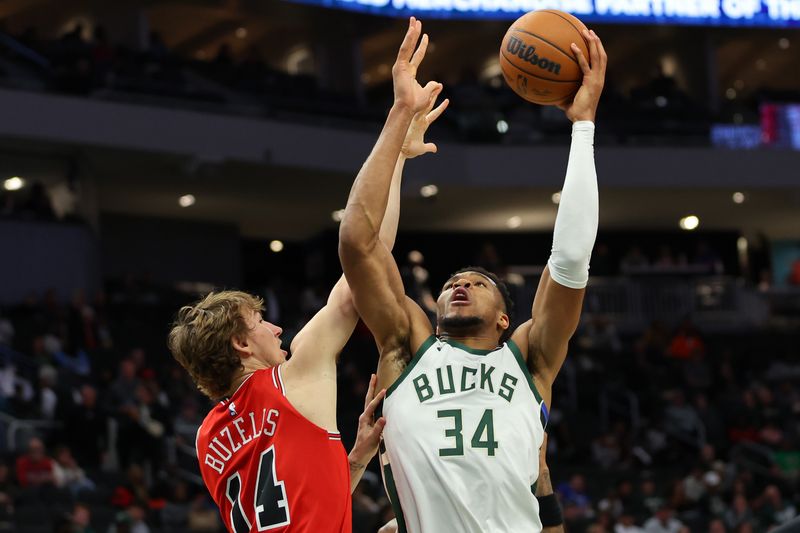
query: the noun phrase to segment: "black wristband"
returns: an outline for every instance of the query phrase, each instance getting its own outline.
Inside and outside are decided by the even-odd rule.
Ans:
[[[543,527],[555,527],[563,524],[563,516],[561,507],[554,493],[544,496],[538,497],[540,519]]]

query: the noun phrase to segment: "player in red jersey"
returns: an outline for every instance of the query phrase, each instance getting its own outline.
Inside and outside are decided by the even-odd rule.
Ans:
[[[180,309],[168,340],[173,357],[188,371],[201,391],[218,402],[199,428],[196,445],[202,476],[231,533],[263,531],[282,532],[351,533],[351,494],[377,448],[384,420],[373,421],[373,412],[385,393],[374,394],[376,379],[372,377],[353,451],[346,455],[336,425],[336,360],[359,320],[343,275],[330,293],[326,306],[318,312],[292,340],[290,359],[281,347],[281,328],[262,319],[262,299],[234,290],[210,294],[198,302]],[[423,135],[437,114],[416,119],[408,129],[402,155],[396,164],[387,212],[380,229],[380,238],[390,250],[394,243],[399,213],[400,184],[404,160],[435,150],[432,144],[424,144]]]

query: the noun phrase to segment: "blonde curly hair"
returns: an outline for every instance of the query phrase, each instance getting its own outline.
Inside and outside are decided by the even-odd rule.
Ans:
[[[235,337],[244,337],[249,329],[245,317],[248,312],[259,312],[263,310],[263,299],[240,291],[222,291],[210,293],[194,304],[182,307],[178,313],[168,337],[168,346],[173,356],[189,373],[200,391],[213,400],[221,399],[229,392],[237,373],[243,369],[240,358],[230,340]]]

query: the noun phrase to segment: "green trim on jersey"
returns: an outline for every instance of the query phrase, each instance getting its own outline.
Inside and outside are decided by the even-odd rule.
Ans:
[[[398,523],[398,528],[397,533],[407,533],[404,517],[390,465],[386,464],[383,468],[384,479],[390,502],[392,508]]]
[[[509,339],[506,343],[514,355],[519,365],[527,379],[530,388],[539,404],[543,403],[543,400],[534,383],[533,378],[522,356],[521,350],[513,340]]]
[[[493,349],[489,350],[480,349],[472,348],[461,343],[450,339],[440,339],[444,342],[454,347],[465,351],[474,355],[479,355],[484,356],[489,354],[501,348],[502,347],[497,347]]]
[[[436,335],[431,335],[422,343],[412,359],[406,367],[391,386],[387,389],[385,397],[387,399],[408,375],[424,354],[437,340]]]

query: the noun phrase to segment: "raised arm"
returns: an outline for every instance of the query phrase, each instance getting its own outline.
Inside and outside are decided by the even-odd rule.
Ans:
[[[307,371],[313,367],[322,367],[335,365],[336,360],[350,337],[358,321],[358,314],[354,305],[350,288],[343,274],[332,289],[325,306],[305,325],[292,341],[291,350],[295,366],[302,364]],[[392,179],[386,213],[380,229],[380,240],[389,251],[393,248],[397,231],[400,208],[403,162],[398,160]]]
[[[417,69],[424,56],[428,40],[424,35],[416,49],[421,33],[421,23],[412,17],[393,69],[395,100],[383,129],[371,153],[362,167],[351,190],[340,229],[339,253],[345,275],[351,288],[356,307],[360,315],[375,336],[383,360],[387,353],[403,349],[408,352],[412,343],[412,322],[416,324],[419,320],[417,313],[424,315],[407,300],[397,265],[389,251],[379,238],[381,224],[386,214],[391,179],[408,131],[416,114],[431,109],[441,88],[440,84],[430,82],[423,88],[416,80]],[[428,329],[423,338],[431,331],[428,323]]]
[[[589,263],[597,232],[599,204],[593,149],[594,125],[595,116],[604,81],[607,58],[601,42],[594,32],[584,32],[589,45],[591,66],[574,43],[572,48],[584,73],[583,83],[571,104],[562,108],[573,123],[572,140],[568,165],[555,224],[551,256],[540,280],[532,307],[532,320],[515,334],[515,340],[526,343],[528,349],[529,364],[534,370],[537,378],[549,389],[562,365],[567,353],[568,344],[578,325],[588,276]]]

